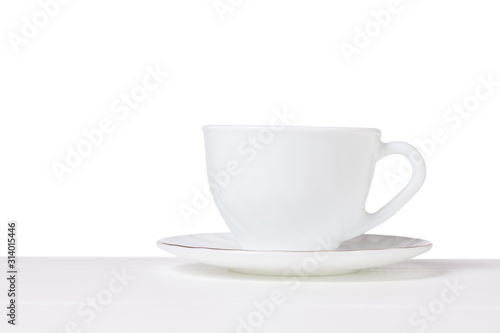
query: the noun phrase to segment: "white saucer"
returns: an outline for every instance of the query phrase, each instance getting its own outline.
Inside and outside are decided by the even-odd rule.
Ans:
[[[238,242],[231,233],[205,233],[170,237],[159,240],[157,244],[160,248],[179,257],[189,259],[199,263],[227,268],[232,271],[249,274],[283,276],[314,276],[348,274],[362,269],[402,262],[428,251],[432,246],[431,242],[419,239],[395,236],[365,234],[345,242],[336,250],[302,251],[266,251],[246,250],[241,248]]]

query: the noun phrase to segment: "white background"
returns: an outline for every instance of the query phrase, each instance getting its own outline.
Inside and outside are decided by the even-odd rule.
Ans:
[[[403,0],[389,23],[348,61],[339,47],[342,42],[353,44],[357,27],[362,29],[374,19],[369,12],[387,9],[389,1],[234,1],[222,21],[211,1],[72,1],[60,6],[48,23],[16,47],[12,36],[23,36],[24,16],[30,21],[42,10],[37,0],[3,1],[0,6],[0,27],[3,31],[0,46],[0,214],[3,233],[9,220],[19,221],[20,256],[165,256],[155,245],[156,239],[177,234],[228,231],[213,203],[187,222],[179,214],[180,203],[191,204],[195,188],[202,188],[206,181],[201,125],[210,124],[267,124],[273,116],[273,109],[285,107],[297,115],[292,125],[376,127],[382,129],[384,141],[400,140],[414,143],[431,138],[433,129],[442,128],[447,139],[428,151],[422,150],[427,162],[428,176],[423,188],[398,214],[371,232],[423,238],[434,242],[434,248],[423,258],[498,258],[499,200],[500,86],[455,128],[443,119],[446,110],[474,95],[480,76],[500,81],[499,5],[488,0],[462,1]],[[75,148],[84,138],[82,131],[95,129],[103,118],[110,118],[115,126],[82,162],[59,180],[51,164],[65,161],[68,146]],[[168,77],[123,119],[112,110],[113,102],[142,83],[148,66],[170,72]],[[397,174],[401,160],[394,156],[379,163],[368,207],[373,210],[391,198],[404,184],[399,180],[394,189],[384,177]]]

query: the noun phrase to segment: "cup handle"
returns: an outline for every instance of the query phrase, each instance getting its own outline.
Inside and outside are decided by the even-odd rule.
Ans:
[[[378,161],[389,155],[395,154],[399,154],[408,158],[412,166],[412,176],[408,184],[390,201],[374,213],[370,213],[366,212],[366,219],[363,220],[358,230],[356,230],[356,234],[350,235],[349,239],[362,234],[374,228],[394,215],[398,211],[416,194],[423,184],[426,176],[426,169],[424,159],[417,149],[405,142],[390,142],[388,143],[382,143],[374,158]]]

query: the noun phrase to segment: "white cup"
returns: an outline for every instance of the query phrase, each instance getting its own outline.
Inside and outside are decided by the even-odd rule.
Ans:
[[[203,126],[207,168],[211,190],[216,204],[227,225],[245,250],[279,250],[302,251],[337,248],[341,242],[363,234],[388,219],[410,200],[423,184],[426,172],[424,160],[417,150],[409,144],[401,142],[382,143],[380,130],[368,128],[241,126],[215,126]],[[390,154],[400,154],[408,158],[413,168],[413,174],[408,184],[391,201],[374,213],[366,213],[365,206],[377,161]]]

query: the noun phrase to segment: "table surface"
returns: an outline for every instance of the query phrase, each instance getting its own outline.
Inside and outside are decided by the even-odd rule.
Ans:
[[[500,260],[412,260],[343,276],[290,278],[245,275],[172,257],[148,258],[78,258],[64,257],[40,258],[18,258],[17,311],[17,326],[6,324],[7,286],[6,278],[1,284],[2,332],[121,332],[195,332],[212,333],[237,332],[242,333],[265,332],[408,332],[500,332]],[[0,258],[3,267],[6,272],[5,258]]]

